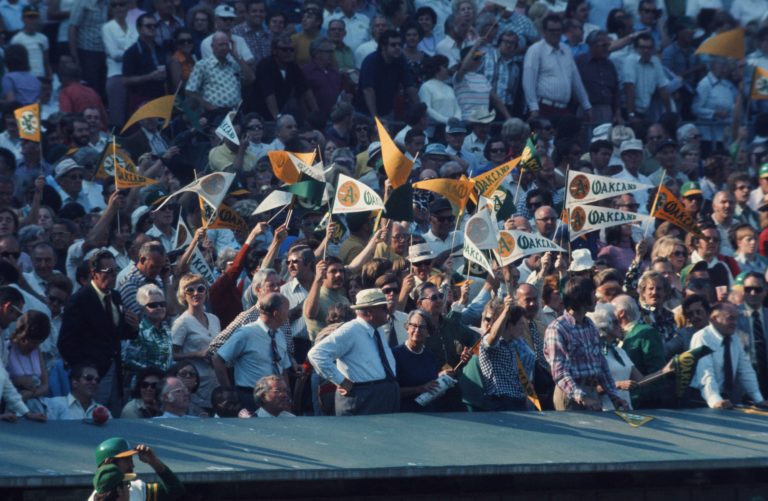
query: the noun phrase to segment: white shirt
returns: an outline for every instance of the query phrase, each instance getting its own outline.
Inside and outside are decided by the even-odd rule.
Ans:
[[[236,49],[241,59],[242,59],[246,62],[253,62],[255,58],[247,43],[243,37],[238,35],[230,34],[229,36],[231,40],[235,42]],[[201,43],[200,49],[202,58],[213,57],[212,44],[213,34],[205,38]],[[228,54],[227,58],[234,62],[234,59],[231,54]]]
[[[25,279],[35,292],[41,296],[45,296],[48,281],[42,278],[34,271],[30,272],[26,272],[23,274]],[[54,274],[60,273],[58,271],[54,271]]]
[[[327,31],[330,21],[335,20],[342,20],[345,25],[346,34],[343,40],[344,44],[350,47],[357,47],[370,39],[370,19],[362,13],[356,12],[350,17],[346,17],[343,12],[339,11],[324,18],[323,29]]]
[[[666,87],[669,83],[660,60],[657,56],[652,56],[648,63],[642,63],[638,54],[634,53],[625,58],[620,76],[622,84],[633,84],[635,87],[635,108],[637,112],[642,113],[647,112],[650,106],[654,92],[661,87]]]
[[[456,98],[453,88],[445,82],[433,78],[423,83],[419,89],[418,93],[420,101],[426,104],[429,117],[432,121],[442,124],[446,124],[451,117],[460,120],[462,116],[461,109]]]
[[[373,53],[377,50],[378,44],[375,40],[370,40],[360,45],[355,49],[354,54],[356,68],[359,70],[361,68],[362,64],[366,57]]]
[[[742,26],[745,26],[752,21],[760,21],[766,19],[765,13],[768,11],[768,0],[734,0],[731,6],[730,12],[733,17],[739,21]]]
[[[271,414],[262,408],[258,408],[254,416],[260,418],[291,417],[295,417],[295,415],[287,411],[282,411],[277,417]]]
[[[692,107],[693,113],[702,121],[731,122],[733,106],[738,93],[736,86],[728,80],[717,80],[711,72],[698,83]],[[724,123],[719,123],[712,125],[699,125],[703,141],[722,141],[724,137],[723,133]],[[729,114],[723,118],[714,117],[717,111],[725,111]]]
[[[313,347],[308,354],[308,359],[319,374],[337,385],[341,384],[345,378],[358,383],[381,380],[386,378],[386,374],[381,362],[376,342],[373,337],[375,333],[374,328],[364,320],[358,318],[344,324],[338,329]],[[378,331],[391,372],[396,375],[396,365],[394,357],[383,335],[383,330],[380,326]]]
[[[451,249],[451,243],[453,242],[453,249],[459,248],[453,253],[458,253],[458,256],[453,257],[453,269],[456,270],[462,269],[464,265],[464,259],[461,255],[462,251],[464,237],[463,230],[451,231],[445,240],[441,239],[433,233],[431,228],[423,237],[435,254],[439,254],[447,250]],[[454,232],[455,234],[455,241],[454,238]]]
[[[574,93],[582,108],[586,110],[591,109],[591,105],[570,49],[561,42],[558,48],[554,48],[545,41],[542,40],[533,44],[526,53],[524,61],[523,74],[523,86],[526,102],[531,111],[539,111],[539,99],[545,99],[562,104],[569,104]]]
[[[638,176],[634,176],[623,166],[621,171],[612,177],[623,180],[632,181],[630,182],[652,185],[654,184],[648,177],[638,172]],[[637,213],[648,215],[649,211],[648,207],[649,193],[648,189],[642,189],[631,192],[639,206]]]
[[[30,69],[30,73],[37,77],[45,77],[44,53],[49,50],[49,42],[47,37],[43,34],[39,32],[31,35],[23,31],[18,31],[11,39],[10,43],[24,46],[27,51]]]
[[[294,308],[304,303],[308,295],[308,290],[303,287],[297,278],[293,278],[280,288],[280,293],[286,297],[289,301],[289,308]],[[305,320],[303,314],[291,324],[291,333],[294,338],[303,338],[308,339],[308,334]]]
[[[122,75],[122,66],[123,56],[127,49],[137,41],[138,35],[134,24],[127,22],[127,30],[123,31],[119,24],[113,19],[106,23],[102,27],[102,37],[106,53],[107,71],[107,77],[119,76]]]
[[[92,418],[94,409],[100,406],[100,404],[92,400],[85,410],[80,402],[70,393],[66,396],[62,396],[43,399],[46,406],[46,415],[49,420],[80,420],[86,418]],[[111,419],[112,417],[111,413],[107,410]]]
[[[763,205],[763,201],[765,194],[762,189],[759,185],[758,187],[751,191],[750,194],[749,199],[747,203],[749,207],[756,211]]]
[[[451,36],[446,36],[437,43],[435,51],[438,54],[447,57],[449,61],[448,66],[450,68],[456,65],[460,62],[460,56],[461,48]]]
[[[173,228],[169,237],[153,224],[153,225],[146,233],[147,236],[157,239],[161,242],[166,252],[170,252],[174,250],[176,235],[176,230]]]
[[[702,396],[710,408],[714,407],[723,400],[720,389],[725,378],[724,373],[724,356],[723,337],[713,326],[710,325],[694,334],[691,340],[690,348],[694,349],[704,345],[710,347],[714,352],[698,360],[695,375],[690,385],[700,390]],[[734,384],[739,383],[747,395],[756,402],[762,402],[764,398],[760,392],[756,374],[745,351],[738,337],[734,337],[730,344],[730,354],[734,373],[733,378]]]

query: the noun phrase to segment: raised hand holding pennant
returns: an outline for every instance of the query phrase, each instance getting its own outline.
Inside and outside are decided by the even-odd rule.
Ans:
[[[221,123],[218,127],[215,132],[216,136],[221,139],[225,139],[239,146],[240,144],[240,140],[232,122],[232,118],[235,112],[229,112],[224,118]]]
[[[384,209],[384,203],[379,195],[369,187],[362,183],[354,179],[343,174],[339,174],[338,179],[338,185],[335,193],[332,213],[336,214],[358,212],[364,212]]]
[[[566,186],[568,191],[567,202],[567,207],[589,204],[603,199],[634,192],[639,190],[656,188],[655,186],[642,183],[637,183],[624,180],[619,180],[609,177],[590,174],[577,171],[569,170]]]
[[[525,256],[546,252],[567,252],[566,250],[552,241],[544,237],[531,233],[514,230],[499,230],[498,247],[495,252],[503,267]]]
[[[174,197],[185,192],[192,192],[198,194],[208,205],[217,209],[226,196],[229,188],[235,177],[235,173],[219,172],[215,172],[199,178],[168,196],[156,210],[160,209]]]

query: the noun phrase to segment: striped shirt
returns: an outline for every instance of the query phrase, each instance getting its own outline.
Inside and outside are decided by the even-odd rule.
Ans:
[[[633,84],[635,87],[635,108],[638,113],[646,113],[651,105],[652,99],[656,89],[667,86],[669,82],[666,76],[660,60],[657,56],[652,56],[650,62],[644,64],[640,60],[640,56],[636,54],[632,54],[624,60],[621,75],[622,84]]]
[[[218,351],[234,333],[235,331],[244,326],[258,321],[260,317],[260,312],[258,308],[258,303],[240,314],[216,336],[210,341],[207,353],[208,358],[214,356]],[[281,329],[286,339],[288,352],[293,358],[294,350],[294,345],[290,324],[287,322]]]
[[[566,312],[550,324],[546,331],[544,343],[544,354],[551,368],[551,374],[555,382],[564,392],[568,397],[579,400],[587,396],[579,386],[579,381],[589,378],[593,378],[612,396],[619,397],[608,363],[603,353],[598,331],[591,319],[585,317],[581,325],[576,324],[574,317]]]
[[[489,345],[485,337],[480,346],[479,361],[483,382],[486,394],[494,396],[504,396],[523,400],[527,398],[526,390],[520,381],[517,363],[517,358],[519,357],[530,381],[533,377],[533,370],[536,357],[526,342],[521,339],[516,339],[509,342],[501,338],[493,345]]]
[[[582,108],[586,110],[591,109],[591,105],[573,57],[569,48],[561,43],[558,48],[554,48],[543,40],[532,45],[525,55],[523,74],[523,87],[527,104],[531,111],[539,111],[539,100],[546,99],[564,105],[569,103],[574,92]]]
[[[165,293],[163,281],[159,276],[152,280],[148,278],[137,268],[135,263],[132,262],[128,271],[116,288],[120,294],[122,302],[124,308],[141,316],[142,308],[137,302],[136,293],[141,286],[148,284],[155,284]]]
[[[454,91],[464,120],[469,120],[474,109],[488,110],[490,98],[490,93],[492,89],[490,82],[483,74],[475,72],[470,72],[465,74],[462,80],[455,79],[454,84]]]
[[[520,84],[522,69],[519,61],[514,58],[504,60],[496,49],[486,54],[484,61],[484,72],[485,76],[492,86],[492,88],[505,105],[512,106]]]

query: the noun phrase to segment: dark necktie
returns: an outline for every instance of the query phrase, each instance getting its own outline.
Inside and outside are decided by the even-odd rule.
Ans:
[[[385,353],[384,347],[379,332],[375,328],[373,336],[375,340],[378,353],[386,376],[386,380],[390,381],[394,381],[395,377]]]
[[[388,325],[389,330],[388,333],[388,338],[387,342],[390,348],[395,348],[398,344],[397,337],[395,329],[394,317],[390,315]]]
[[[271,329],[267,331],[271,341],[271,351],[273,370],[274,375],[280,375],[282,371],[281,371],[279,363],[281,359],[277,349],[276,336],[276,331]]]
[[[110,290],[104,297],[104,305],[110,324],[114,325],[113,304],[112,297],[112,293]]]
[[[543,349],[541,337],[538,332],[538,330],[535,321],[531,320],[529,323],[529,329],[532,341],[537,363],[541,365],[545,365],[545,360],[543,354]]]
[[[766,353],[766,344],[762,322],[758,311],[754,311],[752,314],[753,324],[753,334],[755,354],[757,361],[757,371],[758,379],[761,389],[768,386],[768,357],[768,353]]]
[[[723,341],[724,352],[723,355],[724,378],[721,395],[725,399],[729,399],[733,391],[733,368],[731,356],[731,344],[732,336],[725,336]]]

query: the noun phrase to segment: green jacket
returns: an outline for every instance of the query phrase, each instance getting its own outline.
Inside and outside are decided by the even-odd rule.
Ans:
[[[622,347],[638,370],[644,375],[648,375],[659,370],[665,365],[664,354],[664,344],[661,334],[651,326],[643,323],[637,323],[625,335]],[[669,392],[667,381],[663,380],[639,388],[631,392],[633,408],[650,408],[666,406],[666,400],[673,397]]]

